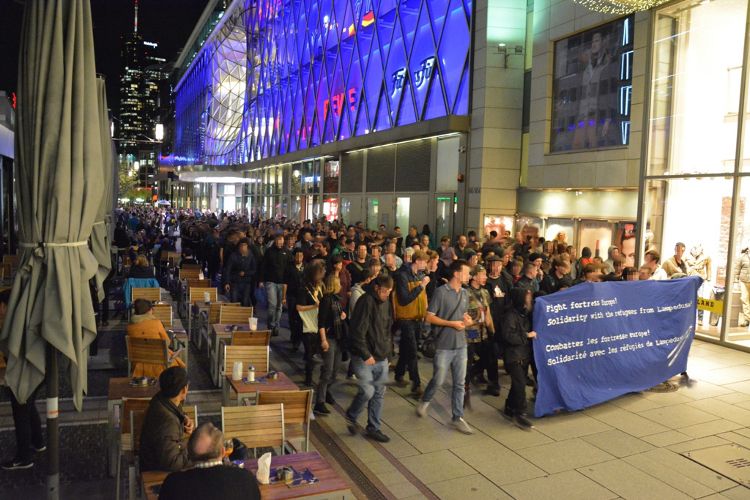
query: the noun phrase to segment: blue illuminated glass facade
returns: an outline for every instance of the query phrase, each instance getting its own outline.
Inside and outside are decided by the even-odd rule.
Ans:
[[[176,164],[235,165],[452,114],[468,115],[472,0],[255,0],[236,0],[220,24],[219,32],[204,45],[176,89]]]

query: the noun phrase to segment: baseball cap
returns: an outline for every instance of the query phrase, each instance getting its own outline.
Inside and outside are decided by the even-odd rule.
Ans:
[[[482,272],[486,272],[486,269],[483,265],[479,265],[479,264],[472,267],[470,272],[471,276],[475,276],[480,273]]]

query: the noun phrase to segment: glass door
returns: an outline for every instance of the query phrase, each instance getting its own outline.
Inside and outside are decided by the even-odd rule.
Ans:
[[[453,232],[454,210],[455,206],[454,202],[455,196],[453,193],[442,193],[436,195],[436,204],[435,239],[435,245],[439,247],[442,236],[447,236],[453,241],[452,230]]]

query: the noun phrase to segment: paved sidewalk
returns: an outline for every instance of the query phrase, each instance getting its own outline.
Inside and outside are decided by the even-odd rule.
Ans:
[[[460,434],[445,425],[450,419],[449,394],[441,391],[430,406],[427,418],[419,419],[414,412],[416,402],[406,397],[409,389],[388,388],[383,415],[383,432],[392,438],[389,444],[379,445],[360,436],[350,436],[340,412],[325,418],[325,423],[336,432],[342,441],[390,491],[395,498],[487,499],[502,498],[530,499],[549,498],[564,499],[605,498],[750,498],[750,490],[683,457],[680,453],[730,443],[750,447],[750,355],[697,340],[692,346],[688,371],[697,382],[690,388],[683,386],[676,392],[630,394],[586,410],[533,420],[535,427],[531,432],[522,431],[500,415],[510,382],[505,376],[501,397],[472,395],[472,407],[464,417],[476,432],[470,436]],[[355,389],[339,384],[334,390],[337,401],[345,407]],[[422,360],[419,367],[422,380],[428,381],[432,371],[429,362]]]

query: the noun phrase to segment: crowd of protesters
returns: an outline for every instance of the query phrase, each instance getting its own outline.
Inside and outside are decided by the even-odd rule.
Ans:
[[[474,230],[453,240],[447,235],[437,239],[429,226],[402,228],[365,228],[361,222],[349,225],[323,217],[298,223],[288,219],[252,220],[242,215],[162,209],[124,209],[120,211],[113,244],[136,265],[129,270],[138,277],[149,277],[148,258],[157,263],[163,251],[181,251],[181,263],[200,263],[210,279],[217,281],[233,302],[256,306],[258,297],[267,298],[267,324],[273,336],[278,336],[284,307],[288,310],[291,350],[303,352],[306,385],[313,385],[313,370],[317,362],[321,366],[314,411],[321,416],[331,413],[327,406],[336,403],[327,388],[335,380],[340,367],[348,362],[348,376],[360,388],[346,415],[352,433],[357,431],[357,419],[368,406],[367,435],[379,441],[389,440],[380,431],[380,415],[390,366],[397,384],[411,386],[410,396],[420,401],[416,414],[423,416],[450,369],[452,376],[452,427],[468,435],[473,432],[462,416],[473,387],[491,396],[500,396],[499,360],[512,381],[504,412],[510,419],[525,416],[527,386],[536,387],[531,339],[536,336],[532,322],[533,299],[586,282],[665,279],[682,270],[678,256],[670,260],[671,274],[659,265],[660,255],[654,250],[647,253],[643,268],[626,267],[617,247],[610,247],[606,261],[586,247],[579,254],[561,231],[553,242],[528,235],[492,231],[480,240]],[[433,377],[423,389],[418,363],[426,341],[435,347]]]

